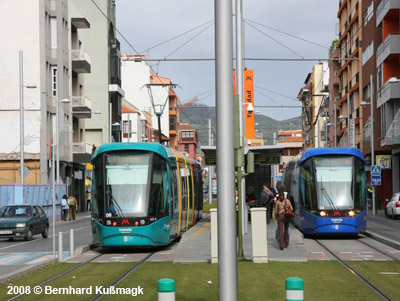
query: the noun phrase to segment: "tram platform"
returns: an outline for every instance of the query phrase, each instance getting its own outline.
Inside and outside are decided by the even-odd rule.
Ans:
[[[211,262],[211,231],[210,214],[204,214],[203,219],[183,235],[181,240],[175,251],[174,262],[186,263],[203,262]],[[301,232],[291,225],[290,232],[290,242],[288,248],[281,250],[275,237],[276,233],[276,224],[272,219],[268,225],[267,223],[267,237],[268,261],[287,261],[304,262],[308,259],[303,255],[307,252],[304,245],[303,236]],[[243,247],[244,259],[248,260],[252,260],[252,246],[251,223],[248,223],[248,229],[247,233],[243,235]]]

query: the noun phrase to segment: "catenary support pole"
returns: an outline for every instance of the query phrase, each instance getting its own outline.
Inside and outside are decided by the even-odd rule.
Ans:
[[[23,186],[24,184],[24,111],[23,90],[23,51],[19,50],[19,77],[20,99],[20,171],[20,178],[21,176],[20,182]]]
[[[235,194],[234,163],[233,119],[233,83],[232,79],[233,63],[233,57],[232,0],[215,0],[215,59],[216,105],[217,144],[216,142],[217,157],[218,183],[218,244],[219,264],[218,268],[219,292],[219,300],[237,301],[237,279],[236,244],[235,217]]]
[[[56,240],[56,233],[55,231],[56,229],[55,225],[56,221],[56,216],[55,197],[56,196],[55,189],[56,189],[55,182],[55,165],[54,142],[53,140],[52,151],[52,189],[52,219],[53,239],[53,258],[56,258],[56,243],[55,238]]]
[[[350,93],[348,93],[347,98],[347,123],[348,145],[346,146],[351,147],[351,143],[350,126]]]
[[[239,117],[239,136],[240,146],[243,150],[244,144],[244,115],[243,108],[244,110],[243,101],[243,54],[243,9],[242,0],[236,0],[236,80],[237,94],[239,99],[238,103]],[[237,169],[238,202],[238,258],[244,258],[243,247],[243,222],[244,204],[243,200],[244,192],[243,190],[245,178],[242,176],[244,172],[244,166],[238,166]],[[239,155],[244,154],[242,150]]]
[[[334,146],[337,147],[337,111],[336,104],[336,100],[335,98],[334,105]]]
[[[370,105],[371,131],[371,166],[376,164],[375,163],[374,140],[374,111],[373,94],[374,90],[373,81],[373,75],[370,75],[370,85],[371,89],[370,94]],[[375,187],[375,185],[372,185],[372,197],[373,215],[377,214],[376,213]],[[372,173],[372,168],[371,171]]]
[[[212,204],[212,184],[213,168],[210,164],[209,166],[209,174],[208,172],[209,178],[209,192],[208,190],[209,196],[209,204]],[[209,146],[213,145],[212,144],[212,134],[211,123],[211,119],[209,119]]]

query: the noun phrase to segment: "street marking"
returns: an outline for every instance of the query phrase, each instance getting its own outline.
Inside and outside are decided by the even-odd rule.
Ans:
[[[11,248],[17,246],[23,245],[29,243],[31,243],[45,239],[41,237],[40,238],[34,239],[33,240],[24,242],[18,243],[8,246],[0,248],[0,250],[3,250]],[[91,228],[91,226],[86,226],[79,228],[73,230],[75,231],[80,230],[88,228]],[[48,238],[51,238],[55,235],[49,235]],[[61,232],[64,233],[69,233],[69,231],[65,231],[67,232]]]
[[[343,254],[350,254],[353,252],[345,251],[343,251],[339,253]]]
[[[206,222],[205,224],[204,222],[204,226],[203,224],[195,233],[194,232],[192,236],[198,236],[202,235],[205,230],[209,227],[210,227],[211,223],[212,222]]]
[[[396,272],[379,272],[379,274],[388,275],[399,275],[400,273]]]
[[[0,265],[8,265],[13,261],[21,260],[24,256],[16,255],[18,256],[6,256],[5,258],[1,259],[0,260]]]
[[[312,252],[310,253],[317,254],[324,254],[324,252]]]
[[[28,262],[25,264],[32,265],[37,264],[52,258],[52,255],[46,255],[42,257],[40,257],[38,258]]]

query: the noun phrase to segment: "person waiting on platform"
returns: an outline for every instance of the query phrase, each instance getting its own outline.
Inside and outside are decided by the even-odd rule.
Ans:
[[[291,202],[286,198],[285,197],[285,193],[283,192],[279,192],[279,196],[278,199],[275,204],[275,217],[277,221],[278,227],[278,234],[279,246],[280,250],[283,250],[283,248],[287,248],[289,244],[289,234],[288,232],[290,221],[285,215],[285,206],[289,207],[293,212],[293,208]]]

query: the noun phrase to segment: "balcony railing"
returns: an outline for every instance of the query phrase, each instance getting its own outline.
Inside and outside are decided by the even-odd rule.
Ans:
[[[391,81],[387,81],[382,88],[377,91],[377,106],[379,107],[381,106],[388,101],[392,99],[399,99],[400,97],[400,81],[396,81],[392,82]]]
[[[377,48],[376,54],[377,66],[380,66],[387,57],[391,54],[399,54],[400,52],[400,46],[399,48],[400,42],[400,34],[393,34],[393,33],[388,35],[381,45]]]
[[[398,110],[395,117],[392,122],[386,135],[384,139],[381,140],[381,146],[395,145],[399,145],[400,143],[400,110]]]
[[[72,68],[75,72],[80,73],[90,73],[91,69],[90,62],[90,57],[86,51],[80,50],[72,50],[71,52]]]
[[[389,11],[389,10],[394,9],[400,9],[400,5],[399,1],[395,0],[382,0],[377,7],[376,12],[376,26],[378,27],[381,23],[383,19]]]
[[[87,143],[79,142],[74,142],[76,143],[72,143],[72,149],[74,162],[81,163],[86,163],[90,162],[92,153],[92,145],[91,145]]]

